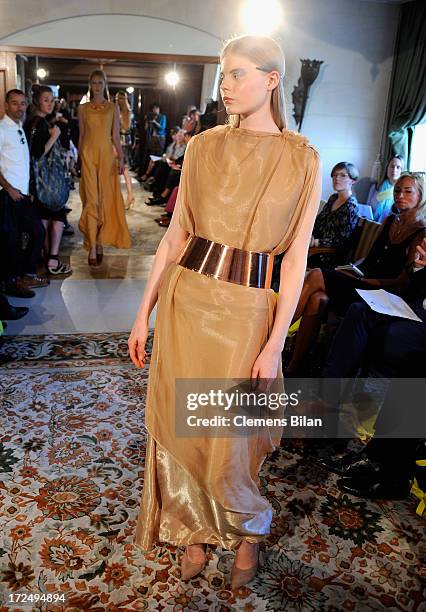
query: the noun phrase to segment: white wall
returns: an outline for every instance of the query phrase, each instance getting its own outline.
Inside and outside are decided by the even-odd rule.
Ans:
[[[369,175],[371,166],[379,149],[387,98],[399,8],[391,4],[351,0],[283,0],[284,22],[275,35],[282,45],[287,59],[286,85],[288,104],[289,128],[294,129],[292,114],[291,93],[300,73],[300,58],[324,60],[320,75],[312,89],[306,112],[303,131],[320,150],[324,168],[323,197],[327,196],[332,188],[328,173],[336,161],[347,160],[357,164],[363,176]],[[0,27],[0,44],[71,48],[207,55],[218,55],[223,39],[242,32],[238,19],[239,2],[230,3],[225,0],[144,0],[111,0],[107,3],[102,0],[37,0],[2,0]]]

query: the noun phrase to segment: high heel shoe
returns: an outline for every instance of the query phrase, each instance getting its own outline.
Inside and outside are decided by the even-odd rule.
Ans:
[[[97,247],[96,256],[96,260],[97,264],[101,264],[103,260],[103,251],[102,247]]]
[[[134,203],[135,199],[133,196],[131,199],[126,202],[125,206],[125,210],[130,210],[130,209]]]
[[[204,569],[207,563],[206,554],[203,562],[194,563],[190,560],[186,549],[181,559],[181,578],[183,581],[187,581],[201,573]],[[206,552],[206,545],[205,550]]]
[[[96,266],[98,265],[97,256],[96,258],[92,258],[88,257],[88,265],[92,267]]]
[[[255,565],[246,569],[241,569],[236,566],[235,561],[231,572],[231,589],[233,590],[245,585],[253,579],[257,573],[260,561],[260,551],[259,544],[255,544],[256,549],[256,553],[257,559]]]

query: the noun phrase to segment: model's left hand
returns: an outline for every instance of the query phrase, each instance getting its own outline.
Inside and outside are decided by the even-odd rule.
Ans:
[[[251,378],[257,392],[267,392],[271,386],[273,382],[277,377],[281,353],[271,350],[266,345],[257,358],[252,369]]]

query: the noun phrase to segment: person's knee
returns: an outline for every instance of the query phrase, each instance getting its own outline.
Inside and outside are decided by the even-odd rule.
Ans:
[[[362,302],[353,302],[349,307],[345,315],[348,319],[357,320],[363,319],[371,313],[371,309],[366,303]]]
[[[324,290],[324,283],[323,276],[322,272],[320,268],[315,268],[310,270],[307,275],[305,280],[305,284],[312,290],[312,292],[316,291],[320,289]]]
[[[309,298],[306,307],[306,314],[310,315],[321,314],[325,309],[328,303],[328,298],[327,294],[323,291],[319,290],[312,294]]]

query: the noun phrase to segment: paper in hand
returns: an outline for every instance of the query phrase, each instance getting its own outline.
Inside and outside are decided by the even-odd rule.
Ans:
[[[422,322],[422,321],[414,312],[403,299],[398,296],[381,289],[377,290],[370,290],[356,289],[356,290],[363,300],[375,311],[384,314],[403,318],[415,321]]]

